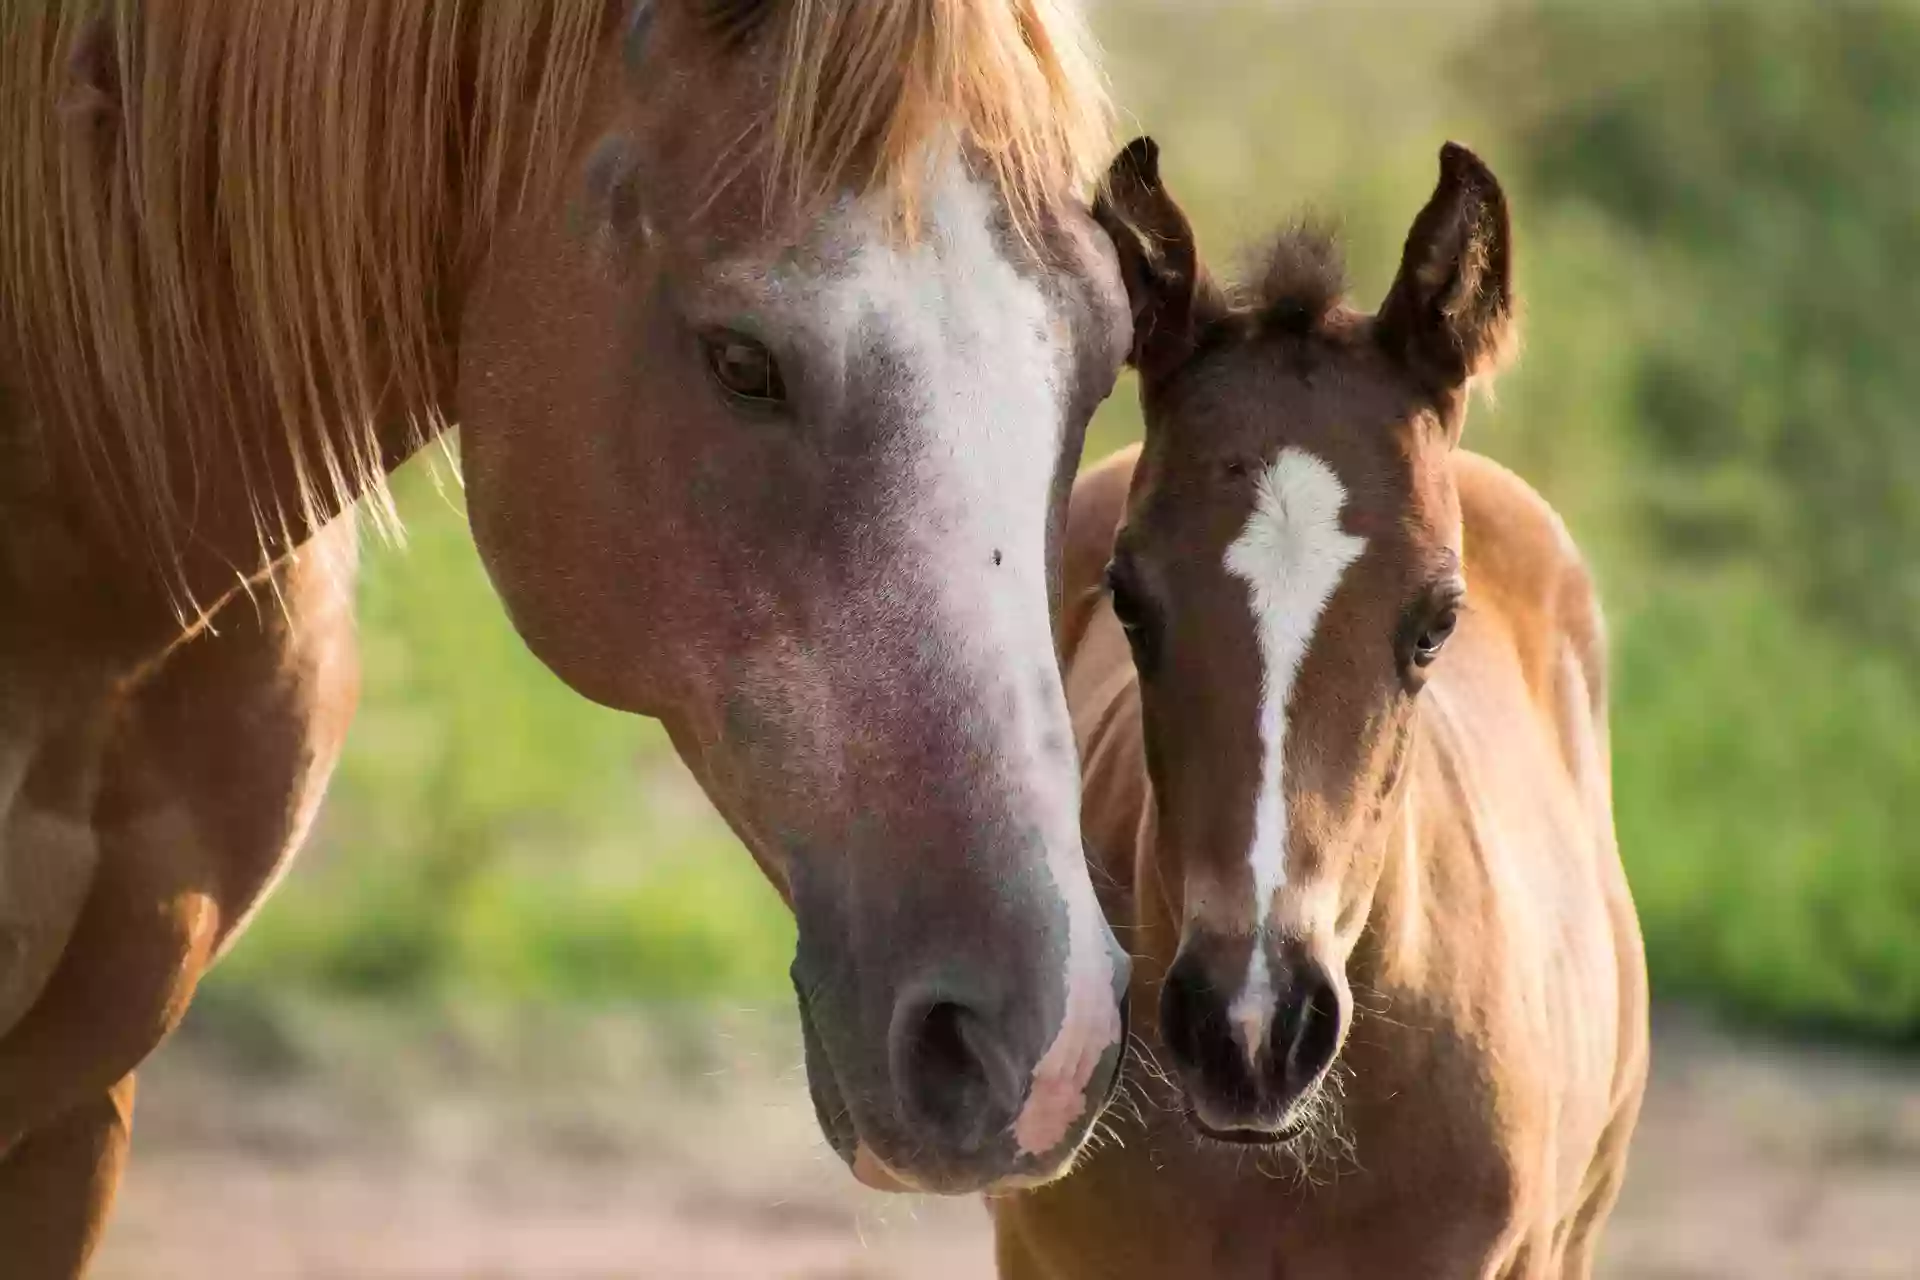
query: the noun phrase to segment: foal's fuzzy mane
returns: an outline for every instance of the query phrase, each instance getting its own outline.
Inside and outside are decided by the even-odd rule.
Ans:
[[[163,567],[174,565],[210,458],[241,473],[264,545],[284,545],[361,495],[392,522],[374,421],[409,421],[423,437],[446,425],[436,396],[450,300],[435,293],[452,268],[483,248],[500,215],[556,173],[578,120],[600,42],[622,5],[611,0],[0,0],[0,362],[21,372],[45,431],[73,434],[109,507]],[[859,175],[869,187],[895,190],[910,213],[925,142],[944,129],[964,140],[1022,221],[1088,178],[1105,157],[1107,113],[1087,35],[1065,0],[683,0],[732,25],[733,39],[767,35],[781,42],[767,134],[785,198],[809,201]],[[262,432],[283,431],[299,470],[293,498],[267,493]]]
[[[1259,269],[1239,291],[1241,304],[1256,318],[1261,328],[1305,336],[1320,330],[1341,306],[1348,290],[1343,248],[1332,225],[1308,218],[1283,229],[1270,243]]]

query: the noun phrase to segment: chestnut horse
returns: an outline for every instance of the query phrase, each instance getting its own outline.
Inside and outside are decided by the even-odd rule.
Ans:
[[[1138,1081],[1138,1115],[1116,1107],[1115,1138],[1062,1183],[994,1201],[1001,1275],[1014,1279],[1586,1276],[1619,1183],[1648,1063],[1642,945],[1611,824],[1603,644],[1596,598],[1578,552],[1551,508],[1516,476],[1458,448],[1471,381],[1491,374],[1512,336],[1509,218],[1495,177],[1464,148],[1444,149],[1438,190],[1412,227],[1396,281],[1376,316],[1346,308],[1332,241],[1305,231],[1281,239],[1264,278],[1229,294],[1211,283],[1146,139],[1117,160],[1101,217],[1115,235],[1136,311],[1146,442],[1086,475],[1075,491],[1067,547],[1069,698],[1084,755],[1085,833],[1111,885],[1107,906],[1135,949],[1137,1021],[1158,1074]]]
[[[1054,642],[1060,533],[1085,424],[1122,367],[1132,322],[1111,246],[1082,199],[1105,156],[1106,107],[1079,19],[1053,0],[37,0],[0,11],[0,729],[0,1267],[11,1280],[76,1274],[97,1238],[127,1146],[135,1068],[162,1038],[299,844],[339,751],[354,696],[349,507],[382,507],[386,473],[442,427],[458,422],[473,534],[515,625],[541,660],[588,698],[665,721],[678,751],[798,916],[795,974],[813,1095],[831,1144],[870,1182],[954,1191],[1047,1179],[1072,1157],[1118,1072],[1127,963],[1101,916],[1080,848],[1076,764]]]

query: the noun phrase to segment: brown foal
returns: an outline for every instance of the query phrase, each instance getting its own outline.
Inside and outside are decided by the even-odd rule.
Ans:
[[[1443,149],[1439,187],[1412,227],[1396,282],[1376,316],[1343,306],[1337,254],[1327,238],[1297,231],[1279,241],[1264,278],[1231,292],[1214,286],[1144,138],[1116,160],[1100,217],[1116,240],[1134,306],[1147,440],[1085,475],[1073,495],[1067,550],[1069,698],[1084,764],[1084,830],[1110,917],[1136,952],[1135,1021],[1144,1042],[1132,1113],[1111,1114],[1114,1139],[1062,1183],[993,1200],[1001,1275],[1014,1279],[1585,1276],[1620,1181],[1648,1061],[1641,941],[1611,827],[1603,641],[1595,595],[1576,548],[1548,504],[1508,471],[1458,448],[1471,383],[1492,373],[1511,339],[1510,227],[1493,173],[1464,148]]]

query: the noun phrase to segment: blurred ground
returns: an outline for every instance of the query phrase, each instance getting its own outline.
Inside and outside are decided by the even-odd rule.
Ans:
[[[478,1277],[843,1280],[955,1280],[992,1275],[987,1224],[977,1203],[880,1197],[860,1190],[820,1143],[793,1056],[791,1030],[778,1018],[702,1016],[695,1030],[621,1022],[434,1032],[396,1051],[390,1028],[370,1036],[343,1024],[306,1028],[327,1049],[324,1073],[242,1055],[205,1036],[187,1036],[161,1054],[143,1080],[137,1156],[97,1273],[101,1280],[171,1280],[175,1277],[429,1278]],[[1637,1144],[1632,1178],[1610,1233],[1606,1275],[1661,1280],[1909,1277],[1920,1273],[1920,1070],[1884,1060],[1739,1038],[1672,1014],[1660,1018],[1655,1081]],[[498,1054],[499,1042],[525,1043],[524,1053]]]

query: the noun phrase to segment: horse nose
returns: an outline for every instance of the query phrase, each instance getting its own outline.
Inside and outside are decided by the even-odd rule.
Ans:
[[[1228,996],[1215,978],[1207,947],[1183,947],[1165,976],[1161,999],[1161,1036],[1166,1048],[1186,1081],[1187,1091],[1197,1108],[1210,1112],[1246,1114],[1257,1109],[1259,1088],[1229,1015]]]
[[[982,1010],[953,998],[921,996],[906,997],[896,1008],[889,1035],[890,1066],[900,1113],[911,1138],[929,1150],[961,1158],[978,1155],[1013,1124],[1024,1095],[1024,1080],[1014,1057]]]
[[[1270,1130],[1283,1126],[1294,1104],[1318,1083],[1338,1053],[1344,1016],[1340,988],[1324,965],[1297,947],[1284,947],[1254,963],[1244,939],[1236,947],[1190,938],[1168,971],[1161,1002],[1162,1039],[1181,1075],[1192,1108],[1203,1124],[1220,1129]]]

